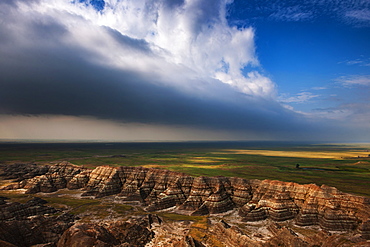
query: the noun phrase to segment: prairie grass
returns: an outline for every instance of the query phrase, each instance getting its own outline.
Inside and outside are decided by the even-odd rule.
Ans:
[[[246,154],[257,155],[277,157],[286,157],[309,158],[316,158],[323,159],[321,158],[330,159],[342,159],[340,160],[346,159],[353,158],[361,156],[362,157],[369,157],[369,152],[357,151],[335,152],[337,151],[288,151],[268,150],[225,150],[228,152],[236,154]]]
[[[33,195],[25,194],[21,192],[17,191],[9,191],[5,190],[7,191],[0,191],[0,196],[4,197],[9,198],[11,202],[25,203],[26,202],[30,200],[34,197]]]
[[[188,221],[199,222],[203,222],[205,217],[206,216],[192,216],[180,214],[164,212],[158,212],[157,214],[163,218],[164,219],[176,221]]]

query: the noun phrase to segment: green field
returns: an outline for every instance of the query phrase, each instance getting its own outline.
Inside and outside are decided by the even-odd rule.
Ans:
[[[69,143],[48,144],[44,143],[32,144],[12,144],[0,144],[0,164],[8,164],[18,162],[28,162],[41,163],[56,162],[66,160],[74,164],[92,168],[102,165],[119,166],[135,166],[152,167],[182,172],[195,176],[232,176],[250,179],[265,179],[290,181],[304,184],[308,183],[323,184],[336,187],[342,191],[359,195],[370,196],[370,144],[333,144],[307,145],[287,143],[178,143]],[[299,163],[299,170],[295,167]]]

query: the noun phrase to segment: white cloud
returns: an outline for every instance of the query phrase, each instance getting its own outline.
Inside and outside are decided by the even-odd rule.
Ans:
[[[356,86],[370,86],[370,75],[355,75],[351,76],[343,76],[336,79],[335,81],[347,87]]]
[[[150,75],[154,78],[153,82],[165,83],[186,90],[198,90],[198,85],[189,85],[195,78],[212,83],[212,79],[217,79],[244,93],[261,97],[271,97],[275,92],[275,85],[270,79],[257,72],[252,72],[245,75],[240,71],[247,65],[260,66],[255,53],[254,32],[252,28],[237,29],[228,25],[226,18],[226,7],[229,0],[220,0],[209,2],[198,0],[189,0],[179,5],[170,5],[165,1],[126,1],[112,0],[106,1],[105,8],[101,11],[97,11],[91,6],[81,3],[62,0],[41,0],[37,2],[18,2],[19,10],[18,16],[26,22],[35,21],[40,22],[50,20],[63,26],[68,31],[62,37],[60,42],[87,50],[93,55],[90,59],[94,62],[121,69],[136,71]],[[126,43],[114,36],[114,32],[126,39]],[[134,43],[143,45],[135,49]]]
[[[328,88],[326,87],[314,87],[311,89],[316,90],[324,90]]]
[[[253,94],[269,96],[274,97],[275,93],[275,88],[273,82],[268,78],[262,75],[256,71],[247,73],[247,77],[241,75],[235,74],[233,75],[229,73],[219,72],[215,73],[216,78],[234,87],[247,94]]]
[[[316,109],[309,113],[306,113],[307,116],[315,118],[329,119],[342,121],[346,119],[354,113],[349,109],[339,108],[327,108],[325,109]]]
[[[299,6],[295,5],[297,6],[292,6],[278,9],[277,11],[270,15],[270,18],[286,21],[305,21],[310,19],[313,17],[313,13],[310,11],[307,12],[302,10]]]
[[[360,60],[350,60],[352,61],[347,61],[346,64],[349,65],[361,64],[364,62]]]
[[[358,20],[361,21],[370,21],[370,10],[368,9],[363,9],[361,10],[353,10],[349,11],[344,15],[347,17],[353,18]]]
[[[370,59],[366,59],[362,57],[362,58],[357,59],[353,60],[348,60],[341,62],[338,63],[341,64],[345,64],[350,66],[354,65],[363,66],[370,66],[369,62],[370,60]]]
[[[303,92],[299,93],[294,96],[290,96],[286,94],[284,94],[279,97],[279,101],[283,103],[304,103],[312,99],[313,98],[319,97],[319,95],[312,94],[311,92]]]
[[[369,127],[370,117],[370,103],[351,103],[349,104],[343,104],[335,107],[315,109],[311,112],[306,115],[317,119],[319,118],[326,119],[330,119],[339,121],[344,124],[347,124],[348,126],[365,128],[365,129]]]
[[[361,7],[357,9],[350,9],[352,8],[347,9],[342,18],[343,18],[344,21],[352,25],[359,27],[369,27],[370,25],[370,5],[368,1],[367,0],[367,5],[365,4]]]

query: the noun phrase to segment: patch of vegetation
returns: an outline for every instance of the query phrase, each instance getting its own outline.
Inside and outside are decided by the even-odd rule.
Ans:
[[[6,191],[0,191],[0,196],[8,198],[11,202],[15,202],[24,203],[34,198],[34,195],[25,194],[11,191]]]
[[[70,213],[74,214],[78,214],[84,211],[87,207],[92,205],[96,205],[100,203],[100,201],[95,199],[80,199],[76,198],[60,197],[43,196],[35,195],[47,201],[48,201],[48,205],[52,207],[59,208],[68,208]]]
[[[114,204],[113,203],[112,208],[117,214],[122,215],[127,214],[127,212],[132,210],[133,208],[132,206],[123,204]]]
[[[205,217],[206,216],[193,216],[178,214],[174,213],[162,212],[158,212],[157,215],[158,215],[164,219],[166,220],[177,221],[188,221],[199,222],[203,222]]]

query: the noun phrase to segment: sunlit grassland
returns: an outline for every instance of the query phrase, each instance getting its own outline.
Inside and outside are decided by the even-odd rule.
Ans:
[[[359,151],[349,151],[345,152],[329,151],[286,151],[264,150],[228,150],[229,152],[239,154],[247,154],[267,156],[284,157],[310,158],[316,158],[339,159],[343,159],[361,156],[365,157],[369,155],[369,152]]]
[[[102,165],[117,166],[138,166],[165,169],[186,173],[195,176],[219,176],[240,177],[248,179],[264,179],[290,181],[300,183],[314,183],[318,185],[324,184],[336,187],[342,191],[361,195],[370,196],[370,171],[369,144],[336,144],[318,145],[262,147],[264,146],[227,148],[220,146],[215,147],[189,146],[184,147],[180,145],[173,144],[147,144],[144,148],[138,145],[100,144],[89,145],[89,144],[52,145],[42,144],[44,145],[0,146],[0,163],[27,162],[35,162],[39,163],[66,160],[74,164],[92,168]],[[298,163],[300,169],[295,168]]]

